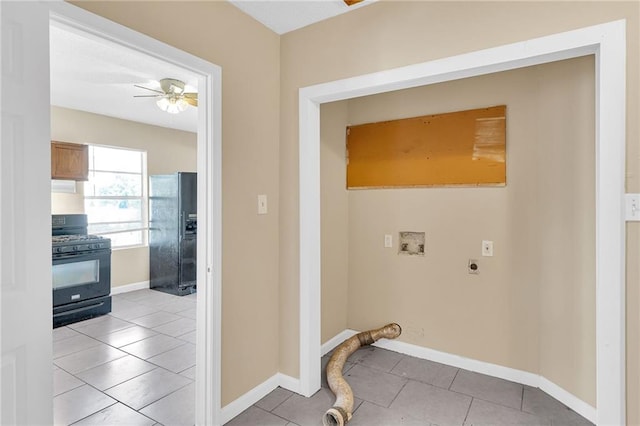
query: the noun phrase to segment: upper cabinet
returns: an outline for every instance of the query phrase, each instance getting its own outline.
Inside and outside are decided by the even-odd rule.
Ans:
[[[84,181],[88,181],[88,145],[85,145],[52,141],[51,148],[51,175],[52,179],[58,179]]]

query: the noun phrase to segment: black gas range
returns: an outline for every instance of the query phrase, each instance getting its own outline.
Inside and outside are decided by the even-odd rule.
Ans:
[[[111,312],[110,280],[111,258],[111,243],[110,239],[99,236],[87,234],[87,215],[52,215],[52,264],[53,300],[53,328],[91,318]]]

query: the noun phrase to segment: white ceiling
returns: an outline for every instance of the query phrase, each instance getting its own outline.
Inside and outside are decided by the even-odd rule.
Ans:
[[[170,114],[162,111],[156,106],[154,98],[134,98],[134,95],[143,95],[153,93],[133,86],[135,84],[159,90],[159,79],[172,78],[186,82],[186,92],[197,92],[197,76],[181,68],[110,42],[77,32],[59,25],[50,28],[51,74],[51,101],[52,105],[165,127],[197,132],[197,109],[191,106],[180,114]],[[354,10],[372,3],[377,0],[366,0],[350,7],[340,0],[228,0],[234,5],[277,33],[281,34]]]
[[[184,112],[177,114],[170,114],[161,110],[157,107],[155,98],[134,98],[134,95],[148,95],[153,93],[133,86],[135,84],[159,90],[159,80],[163,78],[173,78],[186,82],[186,92],[197,92],[197,76],[181,68],[107,41],[90,38],[84,34],[79,34],[62,27],[50,26],[50,47],[51,105],[60,106],[164,127],[197,132],[197,109],[190,106]]]
[[[309,25],[365,6],[377,0],[366,0],[348,7],[343,0],[227,0],[234,5],[278,34],[283,34]]]

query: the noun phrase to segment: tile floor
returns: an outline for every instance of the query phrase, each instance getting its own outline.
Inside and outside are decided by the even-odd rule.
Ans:
[[[179,297],[151,290],[141,290],[113,296],[113,310],[111,314],[56,329],[53,333],[54,375],[54,424],[59,425],[145,425],[186,426],[194,424],[194,400],[196,305],[195,295]],[[584,426],[592,424],[538,389],[373,347],[366,347],[355,352],[345,365],[344,374],[354,391],[355,411],[349,426],[442,425],[511,425]],[[328,388],[324,374],[322,388],[309,399],[279,387],[229,422],[229,426],[281,425],[286,426],[321,426],[323,413],[333,404],[335,397]],[[328,355],[322,358],[323,370],[328,360]]]
[[[111,314],[57,328],[53,330],[54,394],[54,425],[194,425],[195,340],[196,320],[196,294],[180,297],[152,290],[140,290],[113,296]]]
[[[480,425],[489,426],[506,425],[587,426],[590,422],[538,389],[429,361],[423,360],[374,347],[366,347],[358,350],[347,360],[343,373],[353,390],[355,399],[355,410],[349,426],[371,426]],[[333,404],[335,397],[329,389],[323,373],[322,388],[310,398],[305,398],[279,387],[228,423],[227,426],[279,425],[284,426],[321,426],[323,413]],[[322,360],[323,370],[329,358],[328,354]]]

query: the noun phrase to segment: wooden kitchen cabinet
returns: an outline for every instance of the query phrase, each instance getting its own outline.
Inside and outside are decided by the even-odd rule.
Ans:
[[[51,146],[51,175],[52,179],[58,179],[84,181],[88,181],[88,145],[52,141]]]

